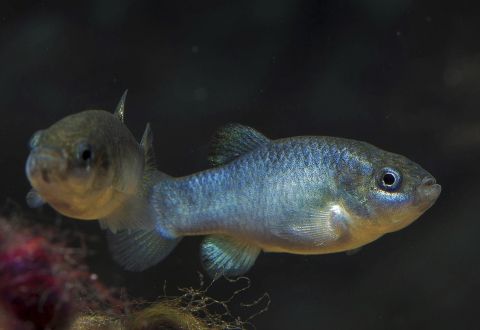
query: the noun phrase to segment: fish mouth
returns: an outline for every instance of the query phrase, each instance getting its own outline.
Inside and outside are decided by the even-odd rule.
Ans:
[[[422,183],[423,186],[431,186],[436,184],[436,179],[431,176],[425,176],[427,177],[423,178]]]
[[[424,205],[427,209],[434,203],[439,196],[441,192],[441,185],[437,184],[435,179],[431,176],[427,176],[423,178],[420,186],[417,189],[419,200],[419,204]]]
[[[65,176],[65,172],[67,168],[67,161],[62,152],[54,149],[43,149],[41,150],[33,150],[28,157],[25,168],[27,176],[31,182],[31,183],[40,181],[45,183],[49,183],[60,180]]]

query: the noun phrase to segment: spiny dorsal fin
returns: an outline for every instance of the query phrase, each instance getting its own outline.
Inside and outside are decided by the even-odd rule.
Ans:
[[[125,101],[128,90],[126,90],[121,98],[121,99],[114,113],[114,115],[118,118],[123,122],[124,122],[124,111]]]
[[[156,167],[156,163],[153,146],[153,134],[150,127],[149,122],[147,125],[140,144],[144,152],[145,156],[145,170],[149,170],[157,168]]]
[[[216,131],[211,140],[208,153],[208,158],[214,166],[224,165],[232,161],[240,156],[257,148],[267,145],[270,141],[269,139],[257,131],[249,127],[238,124],[227,124]]]

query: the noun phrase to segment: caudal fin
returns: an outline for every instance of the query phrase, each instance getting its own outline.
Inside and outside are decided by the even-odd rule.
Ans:
[[[126,230],[119,231],[115,234],[109,231],[106,233],[110,251],[115,261],[126,269],[133,271],[142,271],[158,263],[166,257],[175,247],[180,241],[182,237],[178,237],[170,233],[166,225],[168,223],[170,211],[168,206],[164,203],[167,197],[159,194],[156,190],[160,186],[167,185],[169,180],[174,180],[167,175],[158,171],[150,169],[148,175],[145,175],[142,190],[142,197],[152,208],[156,214],[156,225],[154,229]]]
[[[114,260],[126,269],[133,271],[142,271],[158,263],[166,257],[175,247],[181,239],[181,237],[173,238],[166,237],[160,232],[156,230],[139,230],[131,233],[127,230],[123,230],[114,234],[107,230],[107,239],[109,244],[109,248]]]
[[[162,221],[165,206],[157,210],[152,204],[153,198],[158,200],[155,205],[162,204],[164,196],[153,196],[154,187],[173,179],[167,175],[156,170],[155,159],[152,142],[153,136],[148,123],[140,144],[145,154],[145,166],[144,173],[138,198],[142,200],[145,205],[144,209],[153,212],[153,216],[155,223],[152,228],[137,228],[115,232],[107,231],[107,239],[109,244],[109,248],[114,260],[126,269],[133,271],[142,271],[158,263],[166,257],[175,247],[182,238],[172,235],[168,235],[168,230],[162,227]]]

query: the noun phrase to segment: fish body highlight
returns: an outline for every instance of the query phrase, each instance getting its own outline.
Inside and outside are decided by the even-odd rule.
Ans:
[[[98,219],[102,227],[109,228],[114,232],[120,229],[153,229],[157,221],[155,211],[142,196],[142,182],[149,174],[149,154],[153,154],[151,150],[151,132],[148,124],[141,145],[137,142],[123,122],[125,93],[114,113],[98,110],[90,110],[67,116],[47,129],[36,132],[30,141],[31,151],[26,163],[26,174],[33,188],[27,196],[29,206],[36,207],[46,202],[63,215],[78,219],[89,220]]]
[[[384,151],[365,142],[329,137],[298,137],[276,140],[270,140],[251,128],[233,124],[221,128],[214,136],[210,150],[210,159],[217,167],[182,178],[173,178],[161,173],[157,173],[156,182],[149,189],[146,197],[157,212],[158,222],[154,231],[121,232],[115,235],[109,234],[110,248],[116,261],[130,270],[143,270],[162,260],[185,235],[208,235],[202,243],[201,256],[204,268],[211,277],[242,275],[250,269],[260,252],[284,252],[300,254],[322,254],[356,249],[387,233],[401,229],[415,220],[434,204],[442,189],[430,174],[405,157]]]

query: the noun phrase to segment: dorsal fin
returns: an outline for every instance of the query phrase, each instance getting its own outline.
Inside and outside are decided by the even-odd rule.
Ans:
[[[223,165],[232,161],[242,155],[257,148],[264,146],[270,143],[270,140],[257,131],[249,127],[238,124],[227,124],[216,131],[212,138],[209,146],[208,157],[209,161],[215,166]]]
[[[145,170],[149,170],[157,168],[156,167],[156,163],[153,146],[153,134],[150,128],[150,124],[148,123],[147,125],[140,144],[144,152],[145,158]]]
[[[114,113],[114,115],[118,118],[123,122],[124,122],[124,109],[125,101],[128,90],[126,90],[122,96],[120,101]]]

